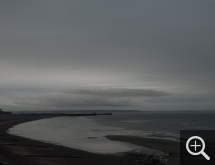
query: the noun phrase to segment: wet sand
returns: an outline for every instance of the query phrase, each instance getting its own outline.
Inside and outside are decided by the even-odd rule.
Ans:
[[[140,137],[134,136],[116,135],[110,135],[105,137],[108,138],[108,139],[118,141],[134,144],[136,145],[145,147],[161,151],[168,155],[168,165],[178,165],[180,164],[179,160],[180,154],[180,145],[179,141],[175,141],[166,139],[158,138],[154,138]]]
[[[6,162],[10,165],[56,165],[86,165],[90,164],[99,165],[103,165],[101,164],[107,165],[114,164],[112,165],[129,164],[134,164],[126,162],[120,158],[118,158],[102,155],[90,153],[83,151],[65,147],[42,142],[16,136],[5,133],[9,128],[20,123],[49,117],[51,116],[40,116],[38,117],[7,117],[4,119],[0,119],[0,162]]]
[[[91,164],[96,165],[133,165],[138,163],[133,162],[129,162],[125,160],[121,157],[112,156],[108,155],[103,155],[91,153],[79,150],[42,142],[8,134],[6,132],[9,128],[15,125],[25,122],[56,116],[23,116],[5,117],[0,119],[0,162],[5,162],[11,165],[74,165],[87,165]],[[178,163],[175,161],[179,154],[178,144],[171,141],[149,138],[144,138],[132,136],[110,136],[112,135],[106,137],[111,140],[115,140],[130,143],[155,149],[168,153],[172,153],[172,156],[166,156],[171,159],[168,164],[174,165]]]

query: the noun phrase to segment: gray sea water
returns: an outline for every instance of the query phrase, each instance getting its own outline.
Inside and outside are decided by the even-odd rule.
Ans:
[[[98,116],[94,121],[99,124],[103,125],[114,126],[124,128],[126,129],[137,130],[155,132],[165,133],[170,134],[175,134],[179,135],[181,129],[182,130],[215,130],[215,111],[187,111],[189,112],[181,111],[167,112],[162,111],[164,112],[134,112],[120,113],[116,113],[108,118],[108,119],[104,116]]]
[[[56,144],[78,149],[84,150],[89,152],[105,154],[120,153],[130,151],[149,153],[153,153],[157,151],[125,143],[108,140],[105,136],[108,135],[131,135],[158,138],[167,138],[173,140],[178,140],[180,130],[215,130],[215,112],[211,111],[173,112],[136,112],[113,112],[113,115],[109,116],[80,117],[59,117],[39,120],[20,124],[13,127],[8,130],[8,133],[28,138]]]

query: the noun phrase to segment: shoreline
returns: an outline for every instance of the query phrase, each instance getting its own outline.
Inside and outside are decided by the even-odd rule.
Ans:
[[[102,164],[106,165],[111,164],[116,165],[125,164],[135,164],[137,163],[127,161],[117,157],[99,154],[90,153],[85,151],[79,150],[57,145],[34,140],[29,139],[9,134],[6,131],[13,126],[22,123],[35,120],[46,118],[59,117],[56,115],[52,116],[48,116],[23,116],[5,117],[5,119],[0,119],[0,141],[1,143],[0,148],[1,154],[0,155],[1,162],[5,162],[16,165],[21,164],[25,165],[47,164],[47,165],[51,164],[55,165],[62,164],[74,164],[78,165],[91,164],[99,165]],[[178,165],[178,161],[177,159],[179,151],[175,143],[169,140],[148,138],[132,136],[109,135],[105,137],[111,140],[120,141],[158,150],[167,153],[171,153],[174,155],[167,156],[169,160],[168,164],[174,165]]]
[[[58,145],[42,142],[21,137],[9,134],[6,131],[13,126],[22,123],[30,121],[37,120],[45,118],[57,117],[59,116],[52,116],[44,116],[34,117],[30,116],[20,117],[5,117],[5,119],[0,119],[0,162],[4,162],[13,165],[38,165],[42,164],[53,165],[69,165],[73,164],[77,165],[92,164],[98,165],[105,164],[103,165],[115,164],[113,165],[122,164],[129,164],[120,159],[113,157],[108,157],[105,155],[101,155],[87,152]]]
[[[107,139],[117,141],[121,142],[124,142],[140,146],[148,148],[153,149],[164,152],[167,156],[168,154],[168,164],[175,165],[179,165],[180,151],[180,142],[166,139],[159,138],[155,138],[149,137],[151,138],[145,137],[134,136],[126,135],[109,135],[104,137],[109,138]]]

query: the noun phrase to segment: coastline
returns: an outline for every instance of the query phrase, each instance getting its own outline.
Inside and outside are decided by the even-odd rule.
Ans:
[[[0,143],[1,141],[0,150],[1,151],[0,158],[1,162],[7,162],[8,164],[21,165],[19,164],[28,165],[46,164],[59,165],[75,164],[78,165],[93,164],[98,165],[102,164],[107,165],[111,164],[115,165],[115,164],[119,165],[122,164],[127,165],[138,164],[133,162],[129,162],[119,157],[113,156],[103,155],[91,153],[79,150],[57,145],[42,142],[21,137],[13,135],[7,134],[6,131],[13,126],[22,123],[35,120],[46,118],[56,117],[58,116],[52,116],[23,116],[5,117],[5,119],[0,119]],[[162,151],[166,153],[171,153],[174,155],[167,156],[169,160],[168,164],[174,165],[178,165],[178,160],[177,160],[179,149],[177,148],[177,144],[169,140],[137,137],[135,136],[120,136],[110,135],[105,137],[111,140],[114,140],[129,143],[146,147]]]
[[[32,116],[18,117],[5,117],[5,119],[1,119],[0,124],[0,162],[4,162],[13,165],[38,165],[42,164],[46,165],[69,165],[74,164],[78,165],[91,164],[100,165],[102,164],[107,165],[111,164],[115,165],[120,164],[131,164],[115,157],[110,157],[103,155],[95,154],[75,149],[69,148],[62,146],[42,142],[21,137],[13,135],[7,134],[6,131],[13,126],[22,123],[26,122],[40,119],[54,117],[58,116],[52,116],[42,116],[36,117]],[[46,157],[40,157],[42,156],[48,156]],[[10,141],[15,140],[17,141]]]
[[[152,149],[158,150],[163,152],[167,155],[168,159],[168,164],[171,165],[179,165],[180,151],[180,142],[178,141],[168,140],[170,139],[155,138],[149,137],[151,138],[146,137],[142,137],[126,135],[109,135],[105,137],[111,140],[123,142],[129,143],[140,146],[146,147]]]

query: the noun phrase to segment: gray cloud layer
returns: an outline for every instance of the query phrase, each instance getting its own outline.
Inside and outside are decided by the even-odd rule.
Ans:
[[[38,106],[42,107],[46,106],[50,107],[73,108],[82,107],[86,108],[99,107],[133,107],[140,104],[136,104],[131,100],[133,99],[118,98],[100,97],[96,96],[92,97],[72,95],[54,94],[46,94],[40,95],[36,94],[38,95],[26,95],[21,97],[21,99],[19,95],[14,102],[15,104],[33,106]]]
[[[91,95],[101,97],[157,97],[170,95],[170,93],[163,91],[150,90],[138,89],[134,89],[116,88],[112,88],[110,89],[81,89],[73,90],[63,91],[66,93],[76,94],[85,95]]]
[[[14,109],[15,103],[25,103],[25,96],[18,101],[11,96],[18,94],[23,95],[35,93],[44,95],[58,91],[73,89],[72,93],[87,95],[85,103],[94,104],[89,100],[99,95],[103,97],[130,96],[136,97],[136,101],[132,100],[132,104],[140,101],[138,97],[150,96],[150,100],[156,100],[161,97],[151,97],[165,95],[163,109],[168,108],[168,104],[177,109],[182,107],[177,104],[172,105],[169,93],[185,94],[193,98],[199,97],[190,107],[198,108],[199,98],[203,101],[210,96],[214,98],[215,70],[215,39],[215,1],[211,0],[204,1],[200,0],[184,0],[176,1],[168,0],[160,1],[154,0],[136,1],[124,0],[110,0],[106,1],[98,0],[60,1],[56,0],[46,1],[21,0],[15,1],[1,0],[0,5],[0,78],[0,102],[3,108]],[[103,101],[103,105],[126,105],[118,98],[110,101]],[[48,98],[46,103],[37,98],[38,103],[28,103],[32,105],[51,105]],[[151,109],[160,109],[160,103],[154,103]],[[182,103],[181,95],[173,98]],[[63,100],[60,96],[58,105],[63,106]],[[5,94],[9,94],[11,98],[5,101]],[[100,88],[109,90],[93,90]],[[111,92],[111,88],[119,90]],[[136,91],[131,89],[146,89]],[[209,109],[215,109],[214,105]],[[54,100],[58,102],[57,96]],[[209,104],[213,105],[212,100]]]
[[[141,106],[141,105],[143,101],[143,97],[158,97],[170,95],[168,92],[158,91],[153,90],[133,89],[78,89],[76,90],[72,90],[64,91],[60,93],[42,94],[18,94],[11,98],[15,104],[33,106],[39,106],[62,107],[121,107],[132,107]],[[138,99],[135,98],[138,97]]]

